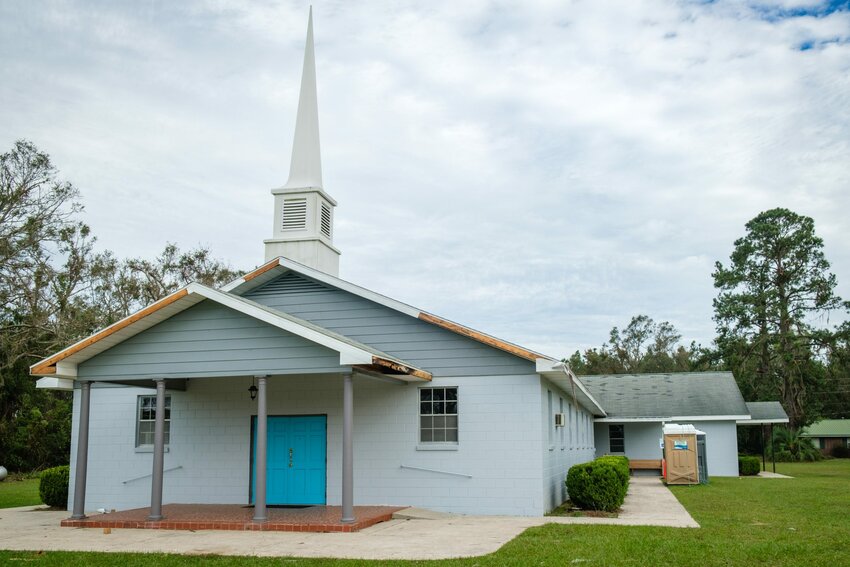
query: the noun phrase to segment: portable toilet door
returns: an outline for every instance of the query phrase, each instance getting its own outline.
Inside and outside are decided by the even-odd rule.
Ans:
[[[691,424],[665,424],[662,429],[664,440],[664,452],[668,484],[699,484],[699,471],[697,455],[697,435],[705,434],[697,429]]]
[[[707,484],[709,481],[707,466],[706,439],[706,434],[697,434],[697,456],[699,475],[699,480],[700,484]]]

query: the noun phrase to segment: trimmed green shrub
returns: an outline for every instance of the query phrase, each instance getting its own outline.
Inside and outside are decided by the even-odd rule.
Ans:
[[[67,505],[69,484],[69,466],[65,466],[60,466],[44,470],[41,474],[39,488],[39,494],[43,503],[49,506],[66,509]]]
[[[611,464],[617,472],[624,486],[627,488],[630,476],[629,461],[627,457],[623,456],[604,456],[596,459],[595,462],[599,463],[599,462]]]
[[[740,455],[738,458],[738,462],[739,474],[742,476],[755,476],[760,472],[761,466],[760,459],[756,456],[752,456]]]
[[[628,460],[623,457],[603,457],[593,461],[576,465],[569,469],[566,481],[566,485],[570,500],[578,507],[589,510],[616,511],[623,503],[628,487],[629,476],[628,467]]]

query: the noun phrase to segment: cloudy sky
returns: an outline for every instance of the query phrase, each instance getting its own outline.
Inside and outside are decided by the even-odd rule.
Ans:
[[[335,242],[342,251],[341,277],[422,308],[556,356],[603,343],[610,328],[641,312],[676,325],[687,340],[712,341],[712,271],[715,260],[726,260],[747,219],[779,205],[814,218],[844,298],[850,297],[850,12],[846,1],[661,2],[649,0],[540,2],[315,2],[314,17],[325,189],[338,200]],[[263,239],[272,236],[272,197],[269,192],[287,179],[308,10],[307,2],[213,0],[104,2],[7,0],[0,5],[0,152],[25,137],[50,154],[64,177],[80,187],[89,222],[103,247],[123,256],[154,256],[168,240],[184,247],[206,245],[235,267],[247,269],[263,262]]]

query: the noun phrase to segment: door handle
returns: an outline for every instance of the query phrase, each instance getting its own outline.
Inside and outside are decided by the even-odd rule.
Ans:
[[[293,467],[293,448],[289,448],[289,461],[288,465],[290,469],[291,468]]]

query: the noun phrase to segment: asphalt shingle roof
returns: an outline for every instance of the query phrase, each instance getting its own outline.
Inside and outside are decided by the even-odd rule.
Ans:
[[[775,420],[788,420],[787,414],[779,402],[775,401],[770,401],[766,402],[746,402],[752,421]]]
[[[749,412],[731,372],[696,372],[692,373],[599,375],[579,376],[581,380],[606,411],[609,417],[635,418],[703,416],[747,416]]]

